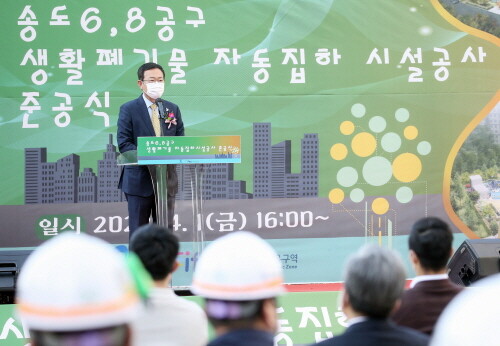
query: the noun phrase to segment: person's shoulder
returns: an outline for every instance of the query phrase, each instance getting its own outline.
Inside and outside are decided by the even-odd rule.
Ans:
[[[183,305],[191,309],[193,309],[199,311],[203,311],[203,310],[200,305],[195,302],[183,297],[179,297],[178,295],[178,303]]]
[[[339,336],[335,336],[337,337],[330,338],[320,342],[316,344],[313,344],[313,346],[325,346],[336,345],[335,341],[338,340]],[[337,340],[334,340],[335,339]]]
[[[422,300],[425,300],[429,293],[428,294],[427,290],[422,286],[417,285],[412,288],[410,288],[404,291],[402,297],[402,307],[413,306],[417,305],[422,303]]]
[[[413,345],[417,346],[422,345],[428,345],[430,338],[428,335],[414,329],[408,327],[402,326],[397,326],[398,331],[405,336],[405,337],[408,341],[408,345]]]
[[[141,99],[143,101],[142,97],[142,93],[138,98],[133,99],[126,102],[121,105],[120,108],[127,108],[135,106],[139,104],[140,104]]]
[[[449,289],[458,293],[463,291],[466,288],[463,286],[461,286],[455,283],[449,279],[447,279],[445,284],[449,287]]]
[[[346,330],[342,333],[334,336],[325,340],[324,340],[312,345],[314,346],[318,345],[319,346],[338,346],[354,344],[359,345],[360,343],[363,344],[363,340],[365,340],[364,334],[357,331],[353,332],[351,328],[351,330]]]
[[[164,103],[168,109],[173,110],[177,108],[179,108],[177,104],[174,103],[164,99],[162,99],[162,103]]]
[[[200,305],[197,304],[197,303],[182,297],[176,296],[175,299],[175,303],[178,307],[183,309],[188,312],[193,314],[194,315],[199,315],[205,317],[205,313]]]

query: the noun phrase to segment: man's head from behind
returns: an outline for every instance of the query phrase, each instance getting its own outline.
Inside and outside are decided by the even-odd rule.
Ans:
[[[419,220],[413,225],[409,239],[409,249],[414,254],[410,256],[416,256],[421,266],[424,270],[437,272],[444,269],[452,253],[452,247],[453,235],[447,223],[436,217],[427,217]],[[416,260],[412,258],[413,263]]]
[[[47,241],[37,248],[29,257],[21,270],[17,284],[16,300],[18,313],[30,330],[33,345],[40,346],[48,345],[59,346],[73,345],[118,346],[129,345],[129,325],[136,317],[141,304],[131,273],[127,266],[124,256],[103,240],[91,236],[66,232]]]
[[[375,318],[387,318],[404,291],[405,276],[405,270],[402,262],[399,256],[391,250],[374,245],[368,245],[357,251],[349,260],[344,270],[344,310],[348,309],[352,310],[353,314]]]
[[[193,277],[192,292],[206,299],[205,309],[210,320],[216,329],[221,326],[226,329],[248,328],[265,330],[271,333],[275,331],[277,324],[275,298],[283,292],[283,277],[281,261],[272,247],[257,235],[244,231],[240,231],[223,236],[216,240],[207,247],[200,257]]]
[[[155,224],[145,224],[135,231],[130,241],[129,250],[135,253],[139,257],[145,268],[150,274],[155,281],[160,281],[164,279],[177,268],[176,260],[179,250],[179,242],[177,237],[170,231],[166,228]]]

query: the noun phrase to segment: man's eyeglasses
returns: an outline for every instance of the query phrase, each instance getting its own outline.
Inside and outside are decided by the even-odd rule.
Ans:
[[[142,80],[143,82],[147,84],[150,83],[156,83],[154,82],[163,83],[164,81],[164,79],[159,79],[155,80]]]

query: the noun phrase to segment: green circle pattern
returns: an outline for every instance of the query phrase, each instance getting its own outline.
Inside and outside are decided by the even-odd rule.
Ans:
[[[410,202],[413,198],[413,192],[411,188],[404,186],[405,187],[400,187],[396,192],[396,198],[398,201],[399,202],[404,204]]]
[[[395,115],[396,120],[400,122],[406,122],[409,118],[410,114],[409,111],[405,108],[400,108],[396,110]]]
[[[371,118],[369,122],[369,127],[372,132],[376,133],[380,133],[385,130],[387,124],[385,119],[383,117],[379,116],[375,116]]]
[[[363,166],[363,172],[362,170],[363,177],[367,183],[373,186],[381,186],[387,183],[391,179],[392,175],[392,167],[391,162],[387,159],[380,156],[372,157],[365,162]]]
[[[395,152],[400,149],[402,141],[400,136],[397,134],[393,132],[389,132],[389,133],[384,134],[381,139],[381,146],[383,150],[389,153],[391,153]]]
[[[350,193],[350,199],[355,203],[357,203],[362,202],[365,196],[364,191],[359,188],[354,188]]]
[[[351,108],[351,113],[354,117],[358,118],[362,118],[366,113],[366,109],[364,105],[357,103],[359,104],[354,104]]]
[[[421,141],[417,146],[417,151],[419,154],[424,156],[429,154],[431,151],[431,144],[427,141]]]
[[[392,164],[387,158],[380,156],[373,156],[364,162],[362,169],[362,176],[366,183],[373,186],[382,186],[389,182],[393,175],[392,168]],[[352,187],[358,182],[359,178],[358,172],[354,167],[347,166],[339,169],[337,173],[337,182],[343,187]],[[399,150],[402,144],[402,136],[394,132],[387,132],[380,138],[380,143],[383,150],[388,153],[393,153]],[[385,131],[387,127],[387,122],[385,118],[380,116],[374,116],[367,122],[372,133],[381,133]],[[404,186],[397,189],[395,196],[397,201],[401,203],[409,203],[414,197],[413,191],[409,186]],[[365,192],[359,188],[355,188],[350,191],[349,196],[352,202],[359,203],[365,199]],[[351,114],[357,118],[363,118],[366,114],[366,108],[362,103],[358,103],[351,106]],[[403,123],[407,121],[410,117],[410,112],[405,108],[398,108],[394,114],[397,121]],[[428,155],[431,151],[431,144],[427,141],[420,141],[417,146],[417,152],[421,155]]]
[[[343,167],[338,171],[337,176],[337,180],[340,185],[344,187],[350,187],[354,185],[358,180],[358,172],[352,167]]]

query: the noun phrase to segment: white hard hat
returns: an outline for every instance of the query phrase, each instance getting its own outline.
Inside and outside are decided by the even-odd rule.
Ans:
[[[191,291],[195,294],[210,299],[235,301],[267,299],[284,293],[282,265],[274,249],[266,242],[256,235],[246,231],[239,231],[219,238],[209,245],[201,255],[196,265]]]
[[[466,288],[454,298],[445,308],[436,323],[430,345],[435,346],[467,346],[471,345],[492,346],[496,346],[499,344],[500,332],[498,328],[500,324],[500,314],[498,313],[500,309],[500,274],[497,273],[473,283],[471,286]]]
[[[95,329],[130,323],[135,318],[140,308],[140,301],[124,256],[106,242],[95,237],[83,234],[78,235],[71,232],[65,232],[45,242],[30,255],[22,268],[17,283],[16,301],[18,313],[24,322],[30,329],[44,331],[73,331]]]

